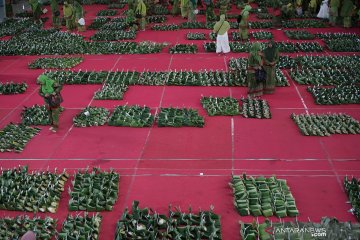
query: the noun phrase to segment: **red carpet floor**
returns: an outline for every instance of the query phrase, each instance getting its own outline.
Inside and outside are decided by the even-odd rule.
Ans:
[[[344,175],[360,177],[360,135],[333,135],[329,137],[303,137],[290,118],[290,113],[335,113],[344,112],[360,121],[360,105],[321,106],[316,104],[304,86],[300,86],[290,79],[290,87],[277,88],[275,95],[263,96],[269,102],[273,118],[269,120],[246,119],[240,116],[232,117],[208,117],[200,104],[200,96],[230,96],[239,98],[246,95],[247,89],[243,87],[207,87],[131,86],[121,101],[92,100],[93,94],[101,85],[66,85],[63,89],[65,111],[61,115],[59,131],[55,134],[48,131],[47,127],[43,127],[39,135],[33,138],[22,153],[0,153],[0,165],[3,169],[27,164],[30,169],[65,168],[71,173],[77,169],[96,166],[105,169],[113,168],[121,174],[119,198],[112,212],[103,212],[103,222],[100,235],[101,240],[114,239],[116,223],[126,207],[130,207],[133,200],[139,200],[142,207],[148,206],[161,213],[167,213],[168,203],[185,210],[191,205],[193,209],[208,209],[211,205],[215,205],[215,212],[221,215],[223,240],[239,239],[239,220],[252,222],[253,217],[240,217],[233,207],[232,190],[227,186],[232,174],[264,175],[269,176],[274,175],[287,179],[300,211],[299,221],[318,221],[324,216],[333,216],[342,221],[357,221],[348,211],[349,207],[342,185]],[[155,125],[150,128],[118,128],[109,126],[86,128],[74,128],[71,119],[87,105],[107,107],[112,111],[115,105],[131,104],[148,105],[154,113],[161,107],[175,106],[196,108],[205,119],[205,128],[159,128]],[[226,70],[229,58],[247,56],[246,52],[242,54],[231,53],[224,57],[203,51],[203,41],[198,41],[199,54],[169,55],[165,49],[161,54],[139,55],[84,55],[84,61],[73,70],[152,70],[163,71],[185,69],[189,70],[214,69]],[[20,122],[20,112],[23,107],[43,102],[37,91],[36,78],[44,70],[29,70],[26,65],[39,56],[1,56],[0,61],[0,81],[26,81],[29,87],[25,94],[0,97],[0,129],[10,122]],[[156,32],[149,30],[138,34],[137,41],[149,40],[172,43],[191,43],[184,38],[187,32],[209,32],[209,30],[181,30],[173,32]],[[59,227],[68,213],[67,206],[69,195],[65,190],[57,214],[47,214],[59,220]],[[107,6],[87,6],[87,23],[91,22],[98,10]],[[309,29],[310,32],[345,32],[343,28],[324,28],[320,29]],[[288,40],[282,31],[272,30],[276,40]],[[0,216],[23,214],[19,212],[0,211]],[[183,22],[179,17],[170,17],[168,22]],[[95,31],[88,31],[84,33],[89,38]],[[360,33],[359,29],[354,28],[349,31]],[[334,54],[325,50],[324,55]],[[256,16],[251,16],[251,20],[256,20]],[[71,185],[69,180],[66,189]],[[340,53],[345,55],[354,53]]]

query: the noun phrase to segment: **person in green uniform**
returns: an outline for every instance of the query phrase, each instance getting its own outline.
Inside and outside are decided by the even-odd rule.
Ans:
[[[255,97],[263,95],[263,83],[261,82],[257,82],[255,78],[255,70],[260,69],[262,68],[263,62],[261,51],[261,44],[258,42],[254,42],[256,43],[253,43],[250,50],[250,54],[248,60],[247,74],[248,94],[249,97]]]
[[[242,16],[239,25],[240,36],[241,40],[247,41],[249,37],[248,36],[248,30],[249,24],[248,22],[250,11],[253,8],[249,5],[246,5],[243,10],[242,9],[241,16]]]
[[[135,0],[129,0],[127,1],[128,5],[128,10],[131,10],[129,9],[134,10],[135,10]]]
[[[338,12],[340,4],[340,0],[331,0],[330,3],[329,20],[330,25],[335,26],[336,24],[337,19],[338,15]]]
[[[176,16],[180,14],[180,1],[178,0],[174,0],[172,6],[171,14],[174,16]]]
[[[146,17],[147,9],[145,4],[144,4],[143,0],[139,0],[136,9],[136,15],[140,17],[141,18],[138,18],[140,29],[140,30],[145,31],[146,21]]]
[[[264,69],[266,72],[266,79],[264,89],[264,93],[266,94],[270,94],[274,93],[276,84],[276,76],[275,78],[276,65],[279,60],[279,51],[277,47],[274,42],[275,41],[270,41],[267,46],[264,50],[263,52],[264,64]]]
[[[214,5],[213,0],[204,0],[204,1],[206,8],[206,23],[211,22],[213,22],[216,18],[214,10]]]
[[[315,0],[311,0],[309,4],[308,9],[310,13],[314,14],[316,13],[317,5],[317,1]]]
[[[52,25],[55,29],[59,29],[61,27],[60,14],[59,5],[57,1],[58,0],[51,0],[50,5],[51,5],[52,17]]]
[[[34,23],[42,23],[41,19],[40,19],[42,12],[41,8],[41,4],[37,1],[39,0],[29,0],[29,3],[31,7],[33,14]]]
[[[219,14],[221,15],[225,15],[225,17],[228,9],[228,7],[229,1],[227,0],[221,0],[220,5]]]
[[[66,27],[68,31],[70,31],[74,29],[74,11],[73,6],[66,1],[65,0],[63,8],[63,12],[66,23]]]
[[[130,30],[137,30],[137,27],[135,15],[133,10],[131,9],[129,9],[126,14],[126,23],[128,27],[129,25]]]
[[[343,3],[343,5],[341,9],[340,16],[344,17],[343,18],[343,24],[345,28],[350,28],[351,26],[351,18],[353,11],[355,7],[354,3],[350,0],[344,0]]]
[[[230,24],[225,19],[225,15],[220,15],[220,20],[214,25],[213,32],[217,34],[216,43],[216,53],[218,54],[222,54],[222,53],[226,54],[226,53],[230,52],[230,49],[228,37],[228,33],[227,33],[230,28]]]
[[[188,22],[195,22],[196,20],[196,16],[195,12],[197,4],[196,6],[196,0],[189,0],[188,5]]]
[[[60,105],[62,101],[62,98],[60,94],[62,87],[59,83],[54,80],[51,79],[45,75],[40,75],[38,79],[37,78],[38,82],[41,86],[39,90],[39,95],[44,98],[45,107],[47,108],[50,122],[51,125],[50,130],[54,132],[58,131],[59,123],[59,115],[61,110]]]
[[[74,9],[75,23],[77,26],[78,31],[83,32],[81,31],[85,31],[85,21],[84,22],[84,24],[81,24],[82,21],[79,22],[80,19],[82,19],[84,20],[84,11],[82,6],[78,1],[74,1],[74,6],[73,4]]]
[[[182,18],[186,18],[188,15],[188,10],[189,0],[180,0],[181,14]]]
[[[5,3],[5,5],[6,17],[9,18],[13,17],[14,12],[13,14],[12,0],[6,0]]]

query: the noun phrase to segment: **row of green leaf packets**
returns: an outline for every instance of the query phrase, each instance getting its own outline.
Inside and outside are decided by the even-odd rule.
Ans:
[[[28,169],[26,165],[25,167],[2,171],[0,178],[1,187],[0,202],[0,209],[36,212],[47,212],[55,213],[59,205],[61,192],[63,192],[65,183],[69,179],[69,174],[64,170],[61,174],[57,174],[56,168],[54,174],[48,171],[40,171],[28,173]],[[95,211],[111,211],[117,199],[119,187],[119,174],[114,172],[111,168],[110,172],[102,171],[96,167],[92,170],[78,171],[74,176],[73,189],[69,191],[70,198],[69,205],[69,210],[74,211],[78,210]]]
[[[297,83],[305,85],[305,84],[320,85],[338,85],[343,83],[360,82],[360,71],[356,69],[335,68],[325,67],[323,69],[311,68],[302,68],[298,67],[290,70],[290,74],[291,78],[295,80]]]
[[[0,152],[10,152],[14,151],[14,152],[18,153],[23,151],[26,145],[35,135],[39,134],[39,133],[41,129],[34,127],[27,126],[23,124],[16,124],[11,122],[3,128],[0,132]]]
[[[87,169],[84,171],[79,171],[74,174],[73,189],[72,191],[69,190],[70,199],[69,202],[69,210],[74,211],[80,210],[91,211],[111,211],[118,198],[119,185],[119,181],[120,175],[111,169],[109,172],[103,171],[97,168],[93,168],[91,172]]]
[[[169,49],[169,53],[172,54],[190,53],[193,54],[197,53],[198,49],[197,45],[193,44],[177,44],[175,45],[170,47]]]
[[[277,67],[280,68],[295,69],[298,65],[308,69],[324,69],[325,72],[328,68],[334,69],[338,69],[344,72],[347,71],[351,71],[350,74],[357,78],[360,67],[360,56],[354,55],[350,56],[346,55],[340,56],[342,55],[332,56],[304,55],[306,56],[299,55],[295,57],[281,55],[278,62]],[[231,58],[229,62],[229,67],[231,70],[242,69],[247,69],[247,58]],[[313,83],[316,84],[316,82]]]
[[[315,104],[326,105],[351,104],[360,104],[360,87],[355,84],[350,83],[344,83],[331,88],[316,86],[312,87],[308,87],[307,90],[311,93],[315,100]]]
[[[133,239],[166,239],[170,240],[193,239],[209,239],[218,240],[222,239],[221,232],[220,217],[213,212],[213,206],[210,207],[210,211],[202,211],[200,210],[198,214],[193,213],[191,207],[189,207],[189,213],[185,213],[176,207],[174,212],[171,205],[169,205],[169,212],[168,216],[155,212],[151,209],[146,208],[140,209],[138,201],[134,201],[132,205],[132,213],[130,214],[126,208],[125,211],[118,223],[115,238],[116,240]]]
[[[32,18],[19,18],[21,19],[8,18],[0,24],[0,37],[9,36],[15,35],[15,34],[19,33],[25,29],[31,27],[38,27],[41,25],[35,24]]]
[[[284,217],[288,216],[293,217],[297,216],[299,212],[296,207],[295,200],[291,193],[289,188],[286,183],[286,180],[282,179],[278,179],[274,176],[269,178],[265,178],[261,176],[256,178],[246,176],[244,173],[242,177],[234,175],[232,177],[231,183],[228,183],[233,190],[235,207],[241,216],[245,216],[249,215],[258,216],[262,215],[266,217],[275,215],[278,217]]]
[[[0,42],[0,55],[45,55],[43,54],[51,55],[58,54],[56,55],[73,54],[141,54],[158,53],[162,51],[166,44],[147,41],[138,43],[134,42],[91,42],[85,41],[81,35],[63,32],[52,29],[41,30],[35,29],[31,29],[31,30],[24,32],[13,37],[9,40]]]
[[[241,114],[246,118],[270,119],[271,118],[271,114],[270,109],[268,102],[264,99],[254,99],[247,97],[249,98],[241,98],[242,104]]]
[[[343,184],[344,182],[344,187],[345,191],[348,196],[351,207],[352,207],[350,211],[355,215],[358,220],[360,220],[360,181],[354,177],[350,178],[347,176],[345,176],[344,179]]]
[[[136,37],[136,32],[134,31],[115,30],[114,30],[100,30],[90,37],[91,40],[96,41],[109,41],[128,40],[134,40]]]
[[[55,213],[59,205],[60,197],[61,194],[64,190],[65,183],[69,177],[65,170],[58,175],[56,171],[52,173],[48,171],[37,171],[28,173],[28,166],[20,167],[20,166],[16,168],[7,170],[2,170],[0,177],[0,209],[21,211],[38,212],[48,212]]]
[[[28,231],[33,231],[36,235],[36,239],[48,240],[53,239],[54,235],[58,240],[73,240],[88,239],[95,240],[99,239],[100,228],[102,217],[98,213],[91,216],[85,212],[83,216],[78,215],[74,216],[68,215],[62,225],[62,228],[60,232],[56,231],[57,220],[47,216],[45,219],[38,217],[31,218],[27,216],[18,216],[14,218],[7,217],[3,218],[0,218],[0,239],[19,239]]]
[[[29,69],[42,69],[57,68],[61,68],[65,69],[66,68],[70,68],[74,67],[79,64],[83,61],[83,57],[55,57],[57,58],[51,57],[53,58],[39,58],[35,60],[28,64]]]
[[[107,109],[100,107],[87,107],[80,113],[73,118],[74,126],[79,127],[101,126],[107,122],[111,126],[141,127],[149,127],[153,124],[155,117],[150,113],[150,109],[147,107],[139,107],[141,106],[117,106],[112,114],[108,119],[109,112]],[[178,108],[161,108],[157,118],[159,127],[180,127],[185,126],[204,127],[204,118],[198,114],[198,111],[194,109]]]
[[[319,52],[323,51],[323,49],[319,43],[315,42],[291,43],[293,42],[276,42],[277,47],[278,47],[280,52],[287,52],[291,53],[303,51],[301,52]],[[247,42],[244,43],[240,42],[229,42],[229,44],[231,51],[236,53],[239,52],[249,52],[251,48],[252,44],[253,43]],[[206,52],[215,52],[215,46],[216,46],[215,42],[204,42],[203,46]],[[263,49],[265,47],[265,43],[261,43]]]
[[[203,107],[206,111],[209,116],[217,116],[215,115],[230,116],[239,115],[240,113],[240,108],[239,103],[236,98],[228,97],[211,97],[213,96],[207,97],[203,96],[201,99],[201,103]]]
[[[360,134],[360,124],[357,120],[346,114],[341,113],[339,114],[330,114],[332,113],[324,114],[301,114],[297,115],[293,113],[290,116],[298,127],[301,133],[306,136],[329,136],[332,134]]]
[[[165,85],[172,86],[170,85],[181,86],[246,86],[246,71],[233,71],[227,72],[219,70],[212,70],[208,71],[206,70],[197,72],[182,70],[176,71],[164,72],[153,72],[149,71],[139,72],[125,71],[109,72],[103,71],[99,72],[85,71],[49,71],[45,73],[49,77],[63,84],[100,84],[104,82],[107,84],[115,83],[113,84],[146,85]],[[277,86],[290,86],[287,80],[281,71],[277,71],[276,76],[278,81]]]
[[[28,231],[33,231],[36,235],[38,239],[46,240],[50,240],[55,235],[56,231],[57,220],[50,217],[43,219],[39,217],[30,218],[29,216],[18,216],[14,218],[8,217],[0,218],[0,239],[19,239]]]
[[[28,86],[25,82],[17,83],[10,81],[12,82],[4,82],[6,83],[0,82],[0,95],[8,95],[24,93],[28,87]]]
[[[239,223],[241,227],[240,233],[243,240],[269,240],[273,239],[280,240],[295,240],[300,239],[305,240],[328,239],[334,240],[359,239],[360,237],[360,223],[340,222],[335,218],[323,217],[320,223],[310,222],[300,222],[296,221],[292,222],[274,222],[267,219],[262,223],[256,222],[255,220],[251,223],[245,223],[241,221]],[[320,233],[319,236],[313,236],[313,233]]]

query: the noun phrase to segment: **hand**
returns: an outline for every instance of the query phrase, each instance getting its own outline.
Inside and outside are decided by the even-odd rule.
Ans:
[[[48,97],[49,95],[50,94],[45,94],[45,97]]]

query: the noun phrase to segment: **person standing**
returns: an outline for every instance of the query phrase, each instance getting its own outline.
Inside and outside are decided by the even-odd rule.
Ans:
[[[317,15],[318,18],[327,19],[329,18],[329,13],[328,0],[323,0],[321,4],[320,10],[319,11]]]
[[[250,54],[248,60],[247,74],[248,94],[249,97],[257,97],[263,95],[263,82],[260,82],[256,81],[255,75],[255,71],[261,69],[263,64],[263,61],[261,51],[261,46],[259,42],[254,42],[256,43],[253,43],[250,50]]]
[[[51,0],[51,1],[50,5],[51,3],[52,19],[52,26],[56,29],[60,29],[61,25],[60,18],[60,14],[59,5],[57,1],[58,0]]]
[[[226,15],[228,8],[229,1],[227,0],[221,0],[220,4],[220,8],[219,13],[221,15],[225,15],[226,17]]]
[[[140,30],[145,31],[146,23],[146,16],[147,10],[146,6],[143,1],[144,0],[139,0],[136,9],[136,16],[139,20],[139,22]]]
[[[51,126],[49,130],[53,132],[55,132],[58,130],[59,124],[60,105],[63,100],[60,93],[62,86],[54,80],[50,79],[50,78],[43,74],[38,77],[38,82],[41,86],[38,94],[44,98],[45,106],[47,108],[49,117],[50,124]]]
[[[216,43],[216,53],[220,54],[222,53],[226,54],[226,53],[230,52],[230,49],[228,37],[228,33],[227,33],[230,28],[230,24],[225,19],[225,15],[223,14],[224,15],[220,15],[220,20],[214,25],[213,32],[217,34]]]
[[[41,19],[40,19],[42,12],[41,8],[41,4],[37,1],[39,0],[29,0],[29,3],[31,7],[33,14],[34,23],[42,23]]]
[[[137,27],[135,15],[133,10],[131,9],[129,9],[126,14],[126,18],[125,22],[129,28],[131,30],[136,31],[137,29]]]
[[[182,18],[186,18],[188,15],[188,10],[189,0],[180,0],[181,14]]]
[[[206,8],[206,23],[214,21],[216,18],[214,10],[214,5],[213,0],[204,0],[204,1]]]
[[[77,26],[78,31],[82,32],[85,31],[85,27],[84,12],[82,5],[77,1],[75,0],[74,3],[74,9],[75,23]]]
[[[127,1],[128,5],[128,10],[133,10],[134,12],[135,8],[135,0],[129,0]]]
[[[171,12],[172,16],[176,16],[180,14],[180,7],[179,0],[174,0],[173,3]]]
[[[250,10],[253,8],[249,5],[246,5],[242,11],[240,15],[241,15],[241,20],[239,24],[239,28],[240,36],[241,40],[246,41],[247,41],[249,37],[248,36],[248,30],[249,24],[248,20],[250,12]]]
[[[340,0],[331,0],[330,3],[329,20],[331,26],[335,26],[336,24],[337,19],[338,15],[338,12],[340,4]]]
[[[265,83],[264,92],[266,94],[270,94],[274,93],[276,85],[276,74],[275,76],[276,69],[276,65],[279,60],[279,51],[274,41],[270,41],[267,46],[264,50],[263,52],[264,62],[264,69],[266,73],[266,79]]]
[[[317,5],[317,1],[315,0],[311,0],[309,4],[308,9],[311,14],[315,14],[316,13]]]
[[[66,27],[68,31],[70,31],[74,29],[74,11],[73,6],[66,1],[65,0],[63,8],[63,12],[66,23]]]
[[[196,16],[195,12],[197,4],[196,5],[196,0],[189,0],[188,5],[188,22],[195,22],[196,20]]]
[[[343,18],[343,24],[345,28],[350,28],[351,26],[351,18],[353,11],[355,7],[354,3],[350,0],[344,0],[343,3],[343,5],[341,9],[340,16],[344,17]]]

